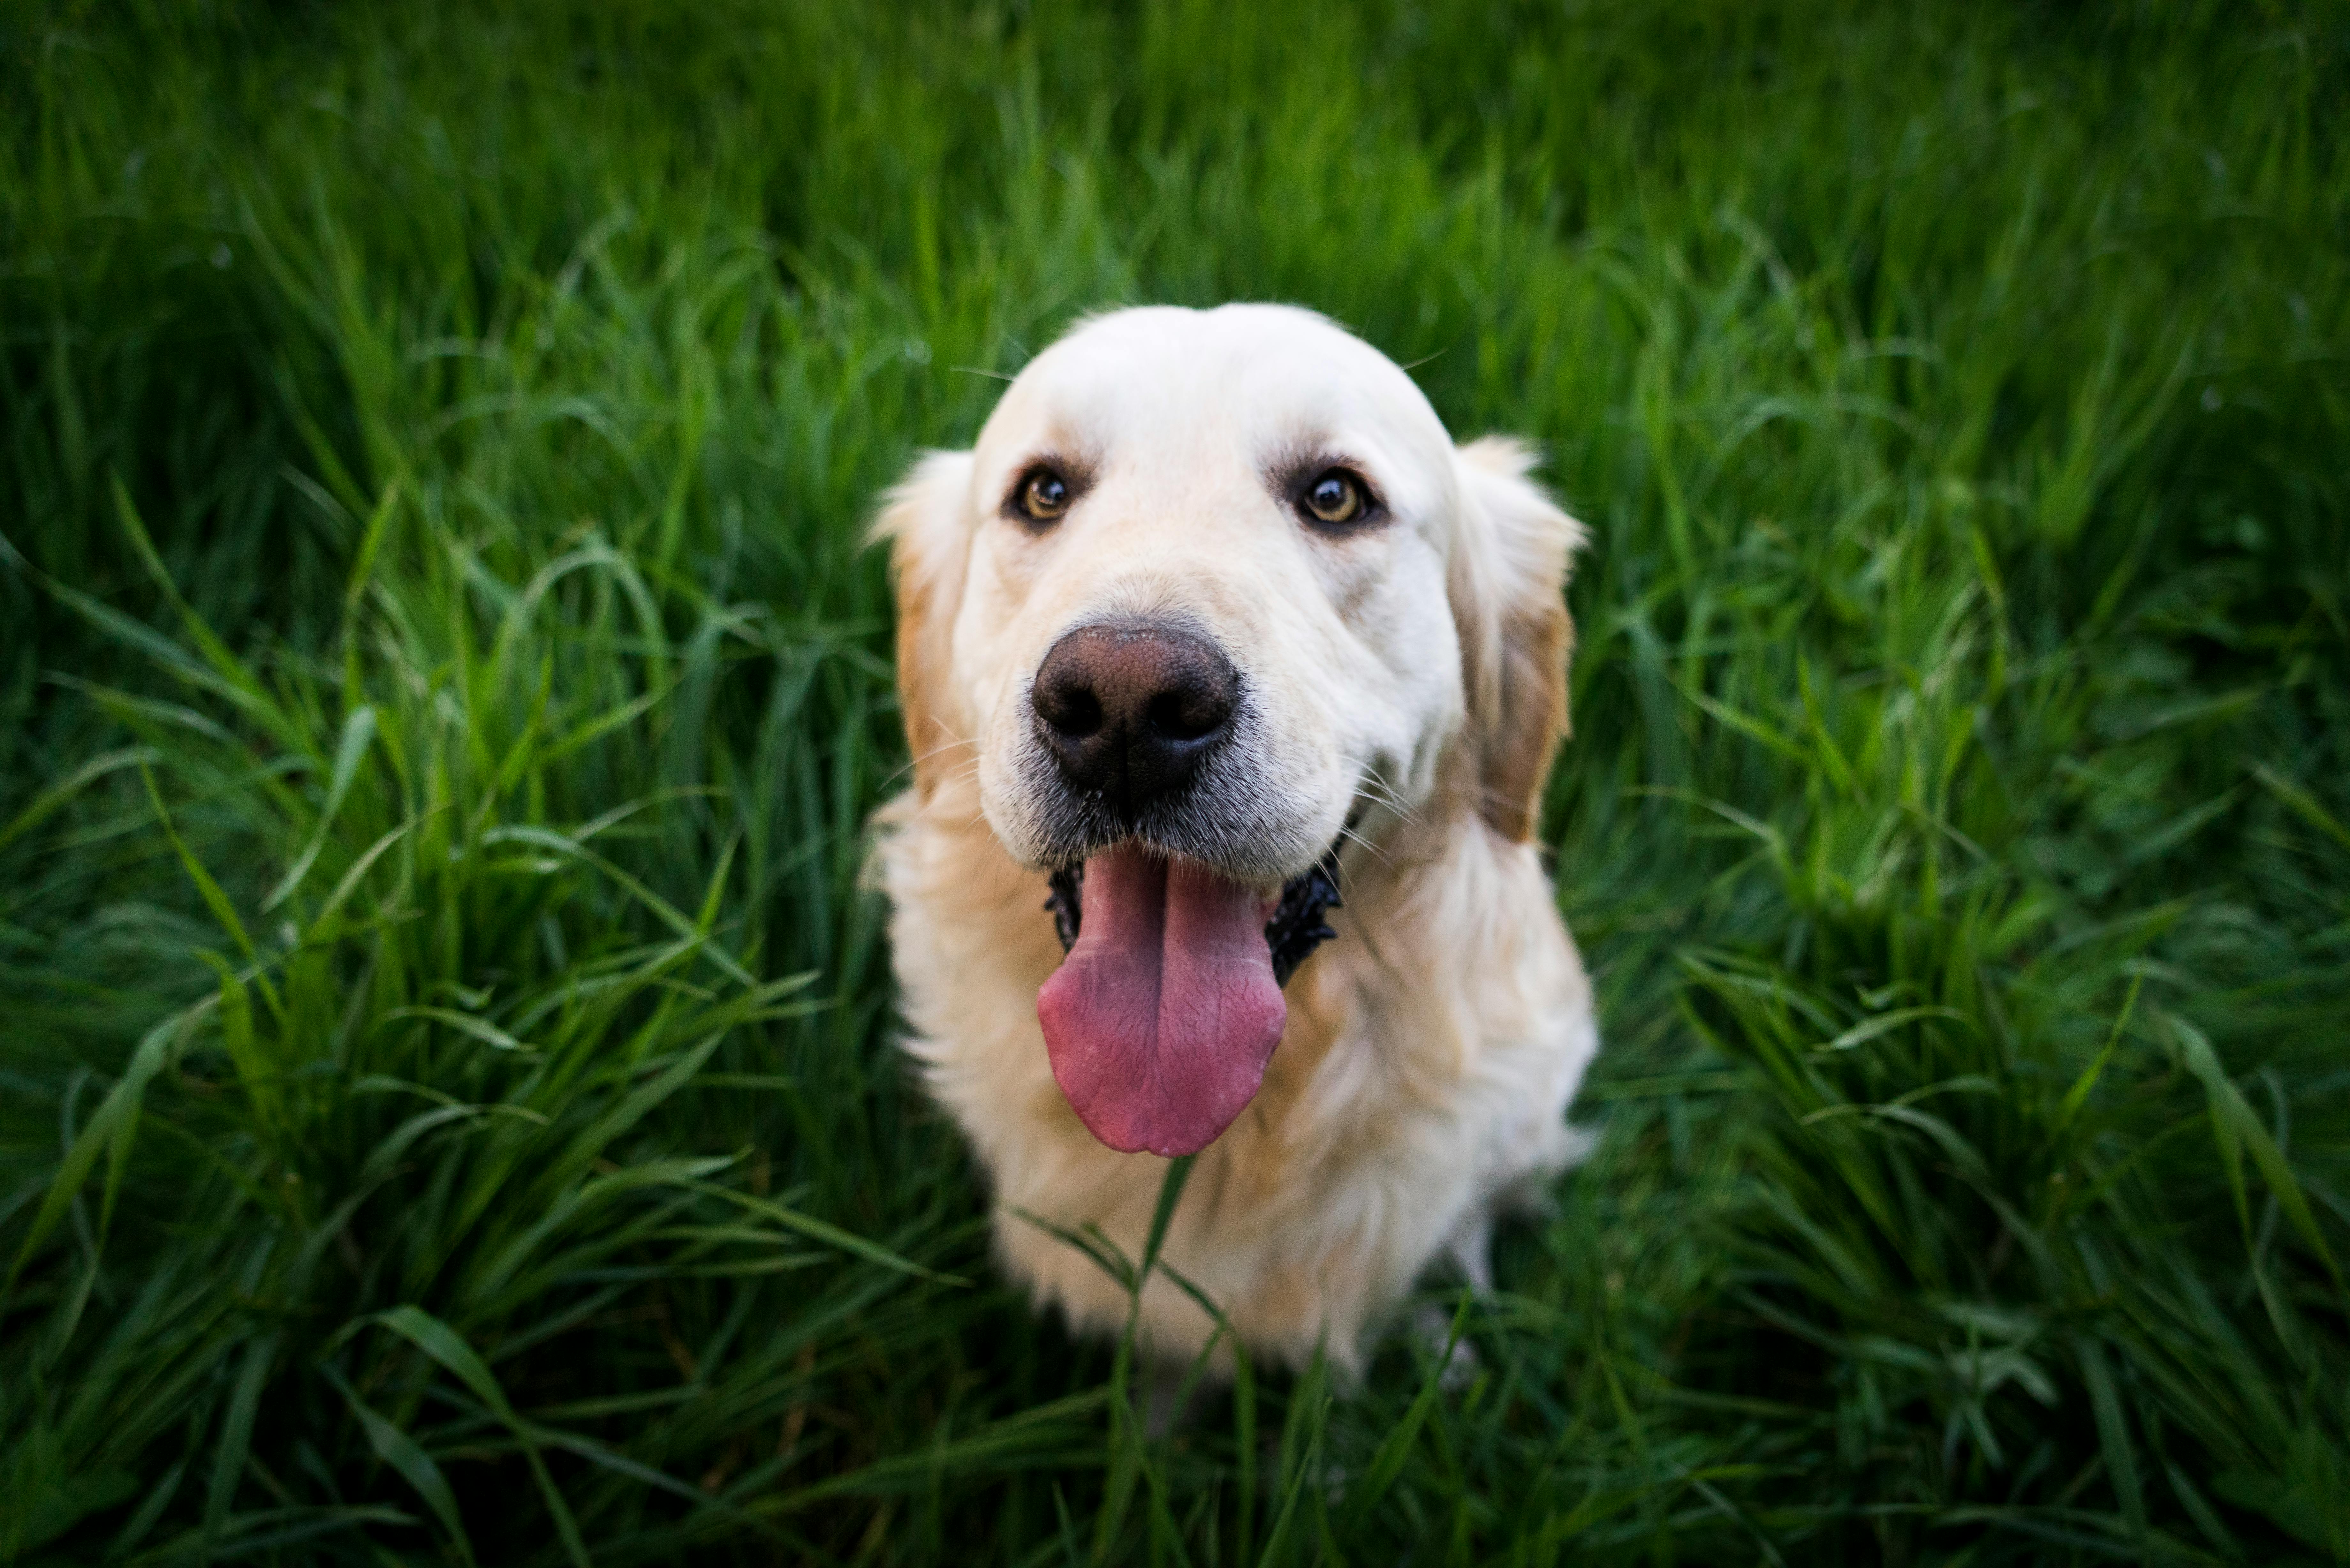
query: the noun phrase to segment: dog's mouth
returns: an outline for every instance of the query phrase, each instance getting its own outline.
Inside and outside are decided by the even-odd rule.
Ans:
[[[1113,1149],[1175,1156],[1195,1153],[1220,1136],[1256,1094],[1286,1019],[1282,988],[1305,957],[1334,934],[1323,918],[1338,901],[1336,847],[1271,898],[1191,858],[1169,856],[1129,840],[1053,874],[1048,902],[1067,957],[1038,993],[1038,1013],[1055,1079],[1087,1129]]]

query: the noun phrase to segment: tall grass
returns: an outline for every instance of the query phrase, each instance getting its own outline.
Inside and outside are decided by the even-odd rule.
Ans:
[[[18,10],[3,25],[0,614],[0,1562],[2350,1562],[2350,472],[2345,33],[2331,8],[1630,5],[1221,8],[415,5],[382,12],[164,4]],[[1597,542],[1575,580],[1575,732],[1548,804],[1562,900],[1600,980],[1607,1047],[1576,1114],[1603,1136],[1544,1220],[1504,1232],[1494,1295],[1427,1290],[1477,1356],[1465,1386],[1412,1335],[1393,1337],[1362,1384],[1251,1375],[1153,1436],[1124,1349],[1067,1341],[993,1272],[974,1171],[899,1063],[861,822],[900,774],[882,566],[858,545],[870,500],[920,445],[967,441],[1004,375],[1087,307],[1273,296],[1322,307],[1409,364],[1455,431],[1528,433]]]

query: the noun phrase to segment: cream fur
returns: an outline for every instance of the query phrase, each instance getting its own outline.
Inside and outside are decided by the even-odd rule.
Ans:
[[[1560,589],[1581,531],[1524,477],[1531,455],[1507,441],[1455,448],[1417,388],[1385,358],[1316,316],[1280,306],[1239,306],[1204,313],[1153,307],[1096,317],[1038,358],[1006,393],[971,453],[931,453],[889,499],[876,531],[891,541],[899,594],[899,673],[916,779],[876,820],[910,1051],[993,1177],[1000,1256],[1012,1272],[1082,1329],[1115,1330],[1127,1317],[1125,1293],[1080,1252],[1020,1216],[1100,1229],[1138,1257],[1167,1164],[1107,1149],[1079,1122],[1053,1079],[1036,1017],[1036,992],[1062,959],[1048,914],[1025,709],[1028,679],[1062,632],[1103,615],[1179,615],[1212,634],[1238,665],[1260,716],[1221,870],[1269,888],[1307,867],[1347,827],[1337,933],[1291,980],[1287,1025],[1258,1097],[1196,1163],[1164,1256],[1222,1305],[1253,1354],[1357,1365],[1380,1314],[1448,1249],[1478,1281],[1495,1207],[1533,1192],[1581,1152],[1564,1115],[1597,1042],[1588,984],[1530,836],[1542,782],[1565,721],[1565,661],[1571,638]],[[1389,504],[1388,521],[1338,540],[1302,525],[1268,476],[1300,455],[1356,465]],[[1085,472],[1087,482],[1064,522],[1040,533],[1003,515],[1002,499],[1040,456]],[[1144,1292],[1144,1333],[1157,1355],[1185,1358],[1206,1345],[1212,1321],[1170,1282],[1155,1277]]]

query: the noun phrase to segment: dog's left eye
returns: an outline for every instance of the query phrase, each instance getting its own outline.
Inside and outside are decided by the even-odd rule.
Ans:
[[[1307,484],[1301,496],[1301,504],[1315,521],[1327,524],[1342,524],[1358,521],[1368,508],[1361,480],[1344,469],[1333,468],[1319,474]]]

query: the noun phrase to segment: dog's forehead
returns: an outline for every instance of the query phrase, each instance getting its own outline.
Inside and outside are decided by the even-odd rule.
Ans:
[[[1038,356],[1016,379],[981,433],[983,449],[1040,448],[1079,459],[1115,462],[1134,451],[1219,444],[1249,462],[1280,452],[1312,456],[1316,447],[1364,462],[1429,463],[1449,450],[1451,441],[1425,395],[1394,362],[1365,342],[1312,312],[1289,306],[1245,305],[1202,311],[1164,306],[1128,309],[1087,321]]]

